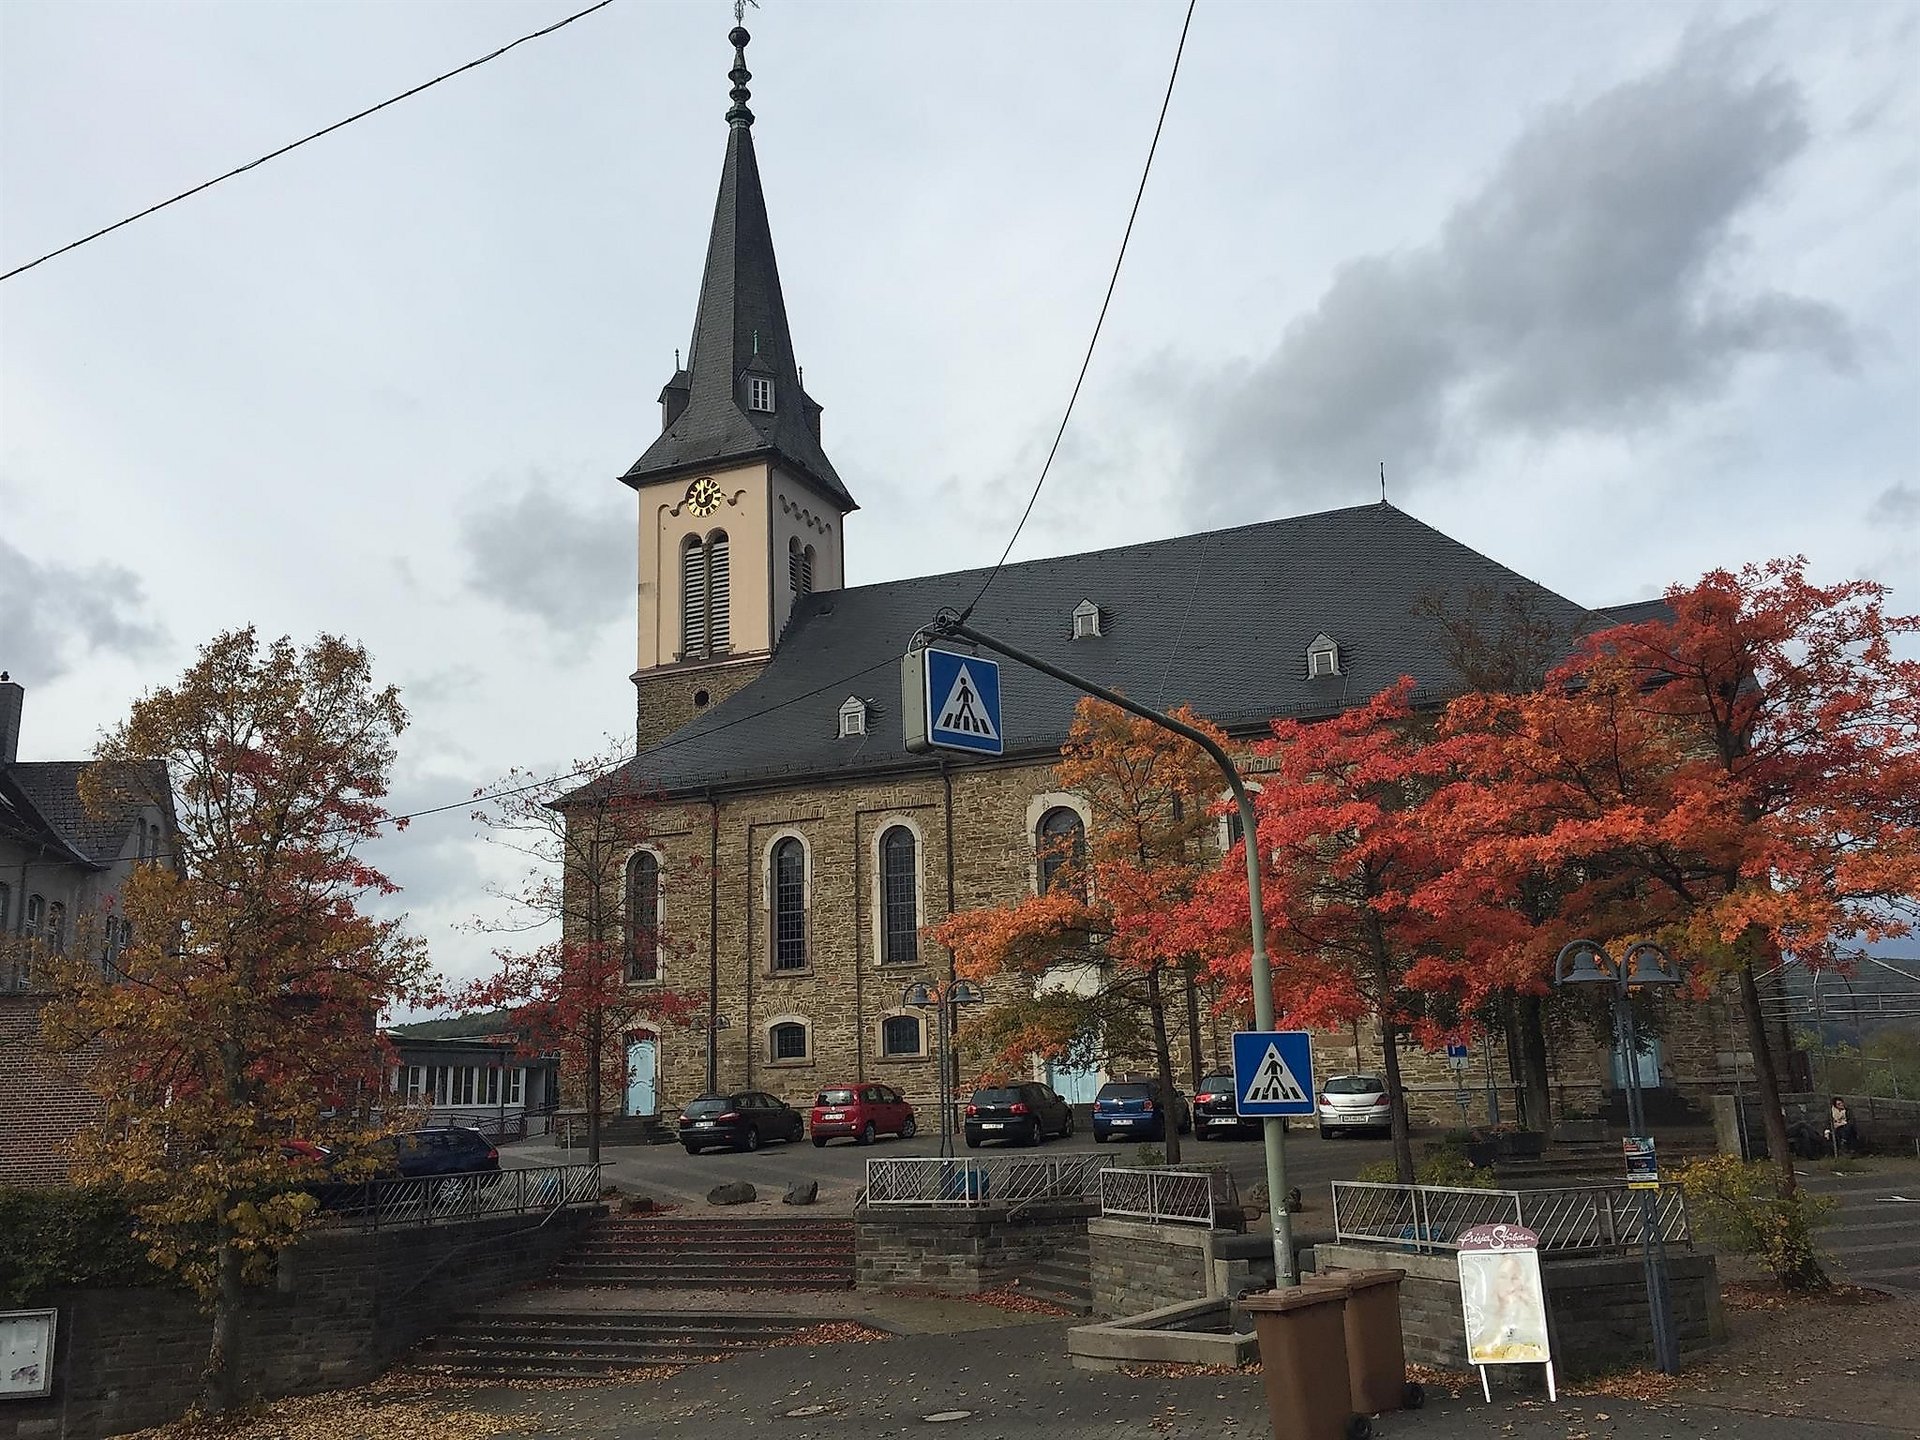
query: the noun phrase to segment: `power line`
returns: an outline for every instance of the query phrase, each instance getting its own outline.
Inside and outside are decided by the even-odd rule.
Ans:
[[[1092,334],[1062,419],[1026,505],[1002,553],[974,598],[960,614],[962,624],[969,618],[1003,567],[1033,510],[1059,448],[1085,379],[1112,300],[1167,114],[1196,1],[1189,0],[1171,71],[1148,153],[1120,246]]]
[[[2,282],[232,178],[446,81],[498,58],[521,45],[550,34],[611,4],[614,0],[601,0],[559,21],[521,37],[489,53],[420,84],[149,207],[1,274]]]

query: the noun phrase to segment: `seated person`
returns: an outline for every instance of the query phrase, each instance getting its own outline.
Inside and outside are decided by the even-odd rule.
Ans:
[[[1857,1131],[1843,1097],[1835,1096],[1831,1100],[1830,1125],[1825,1135],[1832,1145],[1835,1153],[1852,1154],[1857,1147]]]

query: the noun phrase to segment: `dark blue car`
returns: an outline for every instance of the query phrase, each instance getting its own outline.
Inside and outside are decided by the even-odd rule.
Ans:
[[[1092,1130],[1095,1143],[1103,1143],[1110,1139],[1165,1139],[1167,1132],[1167,1114],[1158,1101],[1158,1085],[1150,1081],[1114,1081],[1103,1085],[1096,1096],[1092,1114]],[[1177,1130],[1184,1135],[1191,1129],[1191,1119],[1185,1098],[1175,1091],[1173,1111]]]

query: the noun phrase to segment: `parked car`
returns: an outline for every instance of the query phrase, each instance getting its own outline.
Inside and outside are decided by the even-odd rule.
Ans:
[[[879,1133],[895,1134],[904,1139],[913,1137],[918,1127],[913,1107],[896,1089],[879,1083],[826,1086],[817,1093],[809,1118],[814,1146],[823,1147],[830,1138],[851,1137],[861,1144],[872,1144]]]
[[[965,1108],[964,1129],[966,1146],[976,1148],[986,1140],[1039,1145],[1050,1135],[1071,1136],[1076,1128],[1072,1107],[1050,1087],[1036,1082],[1023,1082],[1013,1085],[982,1088],[974,1092]]]
[[[1104,1143],[1110,1138],[1137,1136],[1143,1139],[1165,1139],[1167,1117],[1158,1100],[1158,1082],[1146,1080],[1109,1081],[1097,1092],[1092,1113],[1093,1137],[1096,1143]],[[1173,1113],[1178,1133],[1188,1133],[1192,1126],[1192,1116],[1185,1097],[1176,1090],[1174,1094]]]
[[[497,1148],[478,1130],[456,1126],[405,1132],[377,1141],[374,1149],[380,1160],[377,1178],[422,1178],[479,1172],[497,1172],[501,1169]]]
[[[678,1122],[681,1140],[688,1154],[696,1154],[708,1148],[725,1147],[754,1152],[767,1141],[797,1141],[805,1137],[806,1118],[803,1113],[778,1098],[761,1092],[705,1093],[687,1104]]]
[[[1317,1104],[1319,1135],[1328,1138],[1352,1130],[1387,1132],[1391,1126],[1391,1108],[1384,1078],[1371,1074],[1349,1074],[1328,1077],[1322,1084]]]
[[[1230,1072],[1220,1071],[1203,1076],[1197,1088],[1192,1105],[1193,1134],[1200,1140],[1236,1136],[1258,1138],[1262,1135],[1262,1122],[1259,1118],[1241,1117],[1237,1112],[1234,1076]],[[1282,1118],[1283,1131],[1287,1122]]]

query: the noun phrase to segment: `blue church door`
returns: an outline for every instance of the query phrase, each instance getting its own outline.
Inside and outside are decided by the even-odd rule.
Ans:
[[[626,1050],[626,1114],[636,1116],[656,1114],[658,1107],[657,1084],[657,1039],[652,1036],[633,1036],[628,1039]]]

